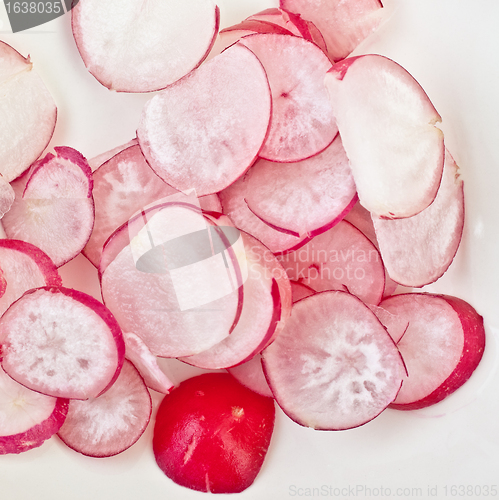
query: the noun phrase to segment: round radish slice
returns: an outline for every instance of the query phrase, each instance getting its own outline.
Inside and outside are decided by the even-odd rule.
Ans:
[[[40,155],[50,141],[55,127],[57,111],[52,97],[42,81],[33,69],[33,65],[29,59],[22,56],[10,46],[0,40],[0,117],[0,173],[8,182],[12,181],[27,169]]]
[[[187,77],[168,87],[149,101],[144,108],[137,133],[140,146],[148,162],[156,173],[169,184],[183,192],[194,188],[198,196],[215,193],[227,187],[245,172],[255,160],[267,135],[271,110],[271,101],[269,85],[265,71],[256,56],[245,47],[236,44],[201,66]]]
[[[44,287],[28,291],[20,299],[13,303],[0,319],[0,341],[3,356],[2,363],[3,369],[15,380],[31,389],[50,396],[67,398],[84,399],[95,397],[110,387],[118,375],[124,359],[125,348],[121,331],[113,316],[105,306],[92,297],[82,292],[61,287]]]
[[[296,162],[317,154],[331,143],[338,131],[330,102],[324,84],[324,75],[331,68],[331,63],[322,51],[312,42],[292,35],[268,34],[256,34],[246,36],[238,42],[249,48],[260,60],[266,70],[272,94],[272,116],[269,134],[259,155],[265,159],[282,162]]]
[[[262,357],[260,353],[249,360],[239,365],[229,368],[228,371],[233,377],[246,387],[263,396],[270,397],[274,397],[269,387],[264,374],[262,366]]]
[[[164,398],[158,410],[154,430],[153,449],[157,464],[164,473],[176,483],[195,490],[213,493],[238,493],[249,487],[254,481],[263,464],[270,442],[274,426],[275,408],[273,399],[259,395],[243,386],[227,373],[208,373],[186,380]]]
[[[467,381],[480,362],[485,346],[485,333],[483,325],[483,319],[470,304],[456,297],[418,293],[397,295],[386,299],[379,305],[392,317],[387,324],[389,333],[399,339],[397,344],[407,367],[407,374],[404,378],[402,387],[391,407],[402,410],[420,409],[435,404],[451,394]]]
[[[72,10],[72,23],[73,33],[78,49],[89,72],[102,84],[112,90],[127,92],[147,92],[160,89],[178,80],[196,68],[208,54],[218,30],[219,22],[219,12],[212,0],[150,0],[146,5],[140,0],[109,0],[104,3],[98,0],[79,0]]]
[[[284,328],[272,344],[263,351],[263,365],[267,380],[277,402],[288,416],[301,425],[323,430],[338,430],[352,428],[365,424],[381,413],[395,398],[400,388],[404,369],[402,359],[393,341],[372,311],[357,298],[345,292],[320,292],[295,303],[291,316]]]
[[[129,448],[138,440],[145,430],[150,420],[152,409],[151,397],[141,377],[133,364],[126,360],[119,376],[111,388],[99,397],[83,401],[71,400],[66,420],[57,434],[67,446],[84,455],[99,458],[117,455]]]
[[[38,393],[27,388],[13,380],[0,368],[0,455],[19,453],[41,446],[44,442],[57,432],[65,420],[68,409],[68,399],[55,398]]]
[[[55,147],[56,156],[50,153],[43,159],[34,164],[31,174],[21,197],[17,197],[10,210],[2,220],[7,237],[27,241],[41,248],[53,261],[59,267],[79,254],[89,239],[94,223],[94,206],[92,196],[92,174],[87,162],[81,154],[69,147]]]

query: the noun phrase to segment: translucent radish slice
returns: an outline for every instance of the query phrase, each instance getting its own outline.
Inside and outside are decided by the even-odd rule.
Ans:
[[[43,251],[31,244],[20,240],[6,239],[0,239],[0,260],[2,271],[3,292],[0,298],[0,316],[7,310],[9,306],[23,295],[27,290],[44,286],[61,286],[62,282],[56,267],[49,257]]]
[[[228,369],[228,372],[241,383],[241,384],[259,394],[264,396],[273,398],[273,394],[269,387],[264,374],[262,366],[262,358],[261,354],[257,354],[252,358],[244,363]]]
[[[456,253],[460,243],[464,224],[464,195],[462,179],[459,177],[458,168],[450,154],[446,151],[446,159],[441,183],[435,199],[431,205],[417,215],[409,218],[394,220],[385,220],[373,217],[374,226],[381,254],[388,273],[393,280],[403,285],[411,287],[420,287],[435,281],[443,275],[451,263]]]
[[[252,52],[243,46],[235,45],[201,66],[187,77],[165,89],[150,100],[144,108],[137,133],[140,146],[148,162],[158,175],[175,188],[184,191],[195,189],[199,196],[220,191],[240,177],[255,160],[267,135],[271,109],[270,90],[266,74],[260,62]]]
[[[222,213],[222,206],[219,198],[217,193],[214,193],[210,195],[201,196],[199,199],[200,208],[206,212],[215,212]]]
[[[331,63],[322,51],[312,42],[296,36],[272,34],[256,34],[244,37],[238,43],[243,44],[255,53],[265,68],[272,93],[272,116],[269,133],[259,155],[265,159],[282,162],[296,162],[317,154],[328,146],[336,136],[337,130],[332,108],[324,84],[324,74],[331,68]]]
[[[120,328],[108,309],[91,296],[78,291],[61,287],[43,287],[28,291],[7,310],[0,320],[0,340],[3,355],[2,364],[4,370],[15,380],[33,390],[54,397],[85,399],[97,396],[110,387],[118,375],[124,359],[125,348]]]
[[[97,0],[79,0],[72,10],[72,28],[77,47],[88,70],[100,83],[112,90],[127,92],[147,92],[161,89],[186,75],[200,64],[206,56],[218,31],[219,21],[219,10],[211,0],[154,0],[147,2],[146,9],[143,2],[138,0],[109,0],[104,3]]]
[[[40,446],[48,439],[57,432],[63,423],[68,409],[68,399],[55,398],[38,393],[27,388],[13,380],[0,368],[0,455],[9,454],[17,454]]]
[[[131,447],[138,440],[145,430],[150,420],[152,409],[151,397],[143,380],[134,366],[129,361],[125,360],[123,367],[116,381],[111,388],[99,397],[83,401],[71,400],[66,420],[57,434],[67,446],[84,455],[98,458],[116,455]]]
[[[94,223],[94,205],[92,197],[92,174],[87,162],[81,154],[69,147],[57,147],[54,156],[51,152],[43,159],[34,164],[31,174],[21,197],[17,197],[10,210],[2,220],[5,231],[9,238],[27,241],[41,248],[53,261],[59,267],[79,254],[89,239]]]
[[[402,359],[393,341],[372,311],[357,298],[344,291],[318,293],[295,303],[292,314],[281,333],[263,353],[263,365],[267,380],[277,402],[288,416],[301,425],[324,430],[338,430],[352,428],[365,424],[381,413],[396,397],[401,385],[403,369]]]
[[[245,199],[249,207],[254,213],[268,224],[302,235],[307,234],[311,235],[324,227],[331,227],[345,216],[357,200],[356,190],[348,160],[338,135],[329,147],[321,153],[297,163],[288,164],[270,162],[262,159],[257,161],[246,175],[246,190]]]
[[[323,35],[328,49],[329,56],[333,62],[346,57],[368,36],[377,28],[382,19],[383,14],[381,0],[354,0],[346,2],[341,0],[316,0],[312,2],[308,0],[280,0],[281,8],[293,12],[314,23]]]
[[[116,155],[122,151],[128,148],[138,144],[137,138],[135,138],[124,144],[118,146],[110,150],[100,154],[88,160],[89,165],[93,173],[99,167]]]
[[[357,229],[347,221],[340,221],[337,225],[323,233],[316,236],[304,245],[298,249],[279,256],[279,260],[292,280],[301,282],[317,291],[334,290],[348,291],[369,304],[377,305],[381,300],[384,289],[384,267],[379,253],[375,246]]]
[[[434,126],[441,118],[423,89],[405,69],[390,59],[377,55],[366,55],[348,59],[336,64],[326,76],[325,82],[328,89],[345,150],[349,159],[356,184],[360,201],[365,208],[374,214],[386,218],[399,218],[412,216],[426,208],[434,199],[441,179],[444,161],[443,132]]]
[[[407,410],[423,408],[439,402],[451,394],[467,381],[480,362],[485,346],[485,333],[483,325],[483,319],[470,304],[452,296],[415,293],[396,295],[383,301],[379,306],[395,317],[388,326],[390,335],[393,329],[396,335],[407,324],[406,329],[397,344],[406,364],[408,374],[405,378],[400,392],[392,405],[396,409]]]
[[[7,182],[5,178],[0,174],[0,219],[8,212],[12,205],[14,201],[15,197],[15,193],[12,187],[9,182]]]
[[[29,59],[22,56],[10,46],[0,40],[0,117],[0,174],[9,182],[16,178],[28,168],[40,155],[50,141],[55,127],[57,111],[53,98],[40,78],[33,69],[33,65]]]
[[[304,298],[314,294],[316,291],[304,284],[300,282],[296,281],[291,281],[292,299],[293,303],[294,303]]]

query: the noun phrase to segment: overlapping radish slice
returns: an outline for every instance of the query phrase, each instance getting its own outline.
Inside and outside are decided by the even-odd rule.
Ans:
[[[189,356],[208,349],[229,335],[241,313],[243,290],[241,285],[245,278],[239,255],[240,239],[239,232],[232,227],[221,228],[202,215],[200,208],[184,202],[171,201],[151,208],[139,214],[113,236],[104,249],[100,268],[103,299],[118,320],[123,330],[134,333],[142,339],[154,355],[165,357]]]
[[[125,360],[119,376],[111,388],[99,397],[83,401],[71,400],[66,420],[59,430],[58,435],[65,444],[74,450],[84,455],[94,457],[109,457],[120,453],[131,447],[141,436],[149,423],[152,411],[152,403],[150,394],[137,370],[131,362]]]
[[[239,321],[229,336],[209,349],[192,356],[182,358],[183,361],[201,368],[214,369],[227,368],[245,362],[254,356],[273,340],[284,325],[291,312],[291,287],[286,273],[273,254],[254,238],[242,232],[246,264],[248,271],[247,277],[243,285],[243,303]]]
[[[331,105],[324,84],[324,75],[332,65],[321,50],[313,43],[302,38],[289,35],[269,34],[255,34],[246,36],[239,41],[255,53],[265,68],[272,93],[272,116],[269,133],[259,155],[265,159],[282,162],[296,162],[317,154],[329,145],[337,134],[337,129]]]
[[[267,135],[271,110],[271,101],[269,85],[265,71],[256,56],[244,46],[236,44],[203,65],[182,80],[170,86],[151,99],[144,108],[137,133],[140,146],[148,162],[156,173],[168,183],[181,191],[195,189],[198,196],[215,193],[226,187],[242,175],[250,166],[257,156]]]
[[[9,211],[13,203],[15,198],[15,194],[14,190],[9,182],[0,174],[0,219]]]
[[[0,40],[0,114],[1,118],[0,123],[0,174],[9,182],[16,178],[30,166],[41,154],[51,139],[56,123],[57,110],[53,99],[43,82],[33,69],[33,65],[29,58],[25,58],[9,45]]]
[[[0,320],[0,342],[2,349],[2,365],[7,374],[18,382],[31,389],[46,395],[65,398],[84,399],[95,397],[110,387],[118,375],[124,359],[125,349],[121,331],[115,319],[106,307],[94,298],[82,292],[62,287],[41,287],[27,292],[9,307]]]
[[[229,373],[244,386],[261,395],[273,398],[273,394],[269,387],[264,374],[262,364],[262,359],[261,352],[249,360],[243,363],[228,369]]]
[[[295,281],[290,281],[291,285],[292,295],[292,302],[294,303],[304,298],[314,294],[316,291],[310,287],[301,282]]]
[[[102,165],[108,161],[113,157],[122,151],[133,146],[138,144],[138,140],[135,138],[124,144],[121,144],[92,158],[88,159],[89,166],[93,172],[99,168]]]
[[[283,266],[291,280],[301,282],[317,291],[334,290],[341,290],[348,291],[369,304],[377,305],[381,300],[384,289],[384,268],[380,254],[374,245],[357,229],[347,221],[340,221],[337,225],[323,233],[314,237],[298,249],[279,256],[279,260]]]
[[[464,195],[462,179],[459,177],[458,168],[449,152],[447,150],[442,180],[434,202],[420,213],[409,218],[394,220],[386,220],[374,217],[373,220],[381,254],[389,276],[396,282],[409,287],[420,287],[433,282],[442,276],[452,262],[460,243],[464,224]]]
[[[356,190],[348,160],[338,135],[329,147],[322,152],[312,157],[297,163],[289,164],[270,162],[262,159],[257,161],[248,172],[245,179],[246,185],[245,200],[251,211],[268,224],[301,235],[307,234],[312,235],[318,230],[332,226],[345,216],[357,200]]]
[[[182,78],[199,65],[207,55],[218,31],[219,21],[219,11],[212,0],[150,0],[146,5],[140,0],[109,0],[104,3],[97,0],[81,0],[76,2],[72,12],[72,28],[77,47],[88,70],[100,83],[112,90],[127,92],[146,92],[160,89]]]
[[[360,201],[365,208],[375,215],[386,218],[400,218],[415,215],[428,206],[434,199],[441,179],[444,161],[443,132],[434,125],[440,121],[440,117],[423,89],[407,71],[392,60],[379,55],[365,55],[347,59],[337,64],[327,73],[325,82],[328,89],[344,147],[350,162]]]
[[[395,295],[386,299],[379,306],[392,316],[387,324],[388,332],[399,340],[397,345],[403,357],[407,370],[400,392],[391,407],[404,410],[418,409],[437,403],[454,392],[467,381],[481,360],[485,346],[485,333],[482,318],[470,304],[458,298],[446,295],[437,295],[419,293]]]
[[[332,61],[337,61],[346,57],[368,36],[375,31],[383,17],[381,0],[355,0],[347,2],[340,0],[280,0],[281,8],[292,12],[315,24],[324,37],[327,47],[329,56]]]
[[[94,205],[92,195],[92,174],[87,162],[81,154],[69,147],[57,147],[54,154],[50,153],[34,164],[21,197],[17,196],[9,212],[3,217],[2,222],[8,238],[24,240],[42,249],[53,261],[59,267],[79,254],[89,239],[94,223]]]
[[[277,402],[288,416],[301,425],[324,430],[336,430],[352,428],[365,424],[381,413],[396,397],[401,385],[404,368],[401,356],[395,344],[372,311],[355,296],[342,291],[330,291],[315,294],[294,304],[292,315],[275,341],[263,351],[263,365],[267,380]]]

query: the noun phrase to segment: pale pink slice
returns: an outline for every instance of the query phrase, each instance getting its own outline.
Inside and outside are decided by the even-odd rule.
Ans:
[[[15,194],[14,190],[9,182],[0,174],[0,219],[9,211],[13,203],[15,198]]]
[[[110,150],[104,152],[88,160],[89,165],[92,171],[93,172],[102,165],[116,155],[122,151],[139,143],[136,138],[134,138],[128,142],[115,147]]]
[[[272,116],[269,134],[259,155],[265,159],[283,162],[296,162],[317,154],[328,146],[337,134],[337,128],[331,104],[324,86],[324,75],[331,68],[331,63],[322,51],[313,43],[302,38],[290,35],[268,34],[255,34],[244,37],[238,43],[243,44],[255,53],[265,68],[272,93]]]
[[[393,330],[398,340],[398,347],[403,357],[407,370],[400,392],[391,406],[396,409],[407,410],[423,408],[441,401],[455,391],[467,381],[480,362],[485,346],[485,333],[482,318],[470,304],[460,299],[446,295],[437,295],[417,293],[396,295],[383,301],[379,306],[393,316],[387,328],[391,335]]]
[[[271,345],[263,351],[263,367],[270,387],[278,404],[289,417],[301,425],[324,430],[336,430],[352,428],[365,424],[381,413],[396,397],[401,385],[404,367],[400,353],[385,329],[370,309],[353,295],[339,291],[317,293],[294,304],[292,315],[279,335]]]
[[[31,389],[50,396],[67,398],[84,399],[95,397],[110,387],[118,375],[124,359],[125,349],[121,331],[116,321],[108,309],[91,296],[75,290],[61,287],[43,287],[28,291],[22,297],[12,304],[0,319],[0,341],[2,348],[2,367],[13,379]]]
[[[59,267],[79,254],[89,239],[94,223],[94,205],[92,197],[92,173],[85,158],[74,149],[67,147],[55,147],[55,155],[50,153],[34,164],[21,197],[17,196],[11,208],[3,218],[2,222],[8,238],[25,240],[43,250],[54,262]]]
[[[297,163],[276,163],[261,159],[254,164],[246,175],[246,190],[245,199],[252,212],[268,224],[301,235],[311,235],[340,221],[356,202],[357,198],[356,190],[348,160],[341,143],[341,139],[338,135],[329,147],[322,152],[312,157]]]
[[[420,287],[433,282],[442,276],[451,264],[459,246],[463,230],[465,209],[464,202],[463,182],[459,175],[458,168],[451,155],[447,151],[442,180],[434,202],[420,213],[409,218],[394,220],[384,220],[373,216],[374,226],[381,254],[389,276],[397,283],[410,287]]]
[[[149,392],[136,368],[126,359],[119,376],[111,388],[99,397],[83,401],[70,400],[68,413],[65,422],[59,430],[58,435],[65,444],[74,450],[84,455],[98,458],[116,455],[131,447],[140,437],[144,432],[150,420],[152,409],[152,402]]]
[[[264,374],[262,366],[262,358],[261,354],[258,354],[249,360],[237,366],[229,368],[227,371],[243,385],[261,395],[273,398],[273,394],[269,387]]]
[[[88,70],[100,83],[112,90],[127,92],[146,92],[161,89],[185,76],[202,62],[208,53],[218,31],[219,21],[219,11],[212,0],[149,0],[146,5],[140,0],[108,0],[104,2],[97,0],[79,0],[72,10],[72,28],[77,47]]]
[[[9,182],[16,178],[28,168],[41,154],[51,139],[55,127],[57,114],[56,106],[51,95],[40,78],[33,69],[33,65],[29,58],[25,58],[9,45],[0,40],[0,114],[1,118],[0,123],[0,174]]]
[[[248,169],[257,156],[267,135],[271,110],[271,101],[269,85],[265,71],[256,56],[244,46],[234,45],[200,67],[185,78],[162,91],[150,100],[144,108],[137,133],[140,146],[148,162],[156,173],[168,183],[181,191],[195,189],[198,196],[218,192],[232,183]]]
[[[349,159],[361,204],[374,215],[386,218],[399,218],[412,216],[426,208],[434,199],[441,179],[444,161],[443,132],[434,125],[440,121],[440,116],[422,88],[406,70],[392,60],[379,55],[367,55],[347,59],[337,64],[327,73],[325,82],[328,89],[345,150]]]

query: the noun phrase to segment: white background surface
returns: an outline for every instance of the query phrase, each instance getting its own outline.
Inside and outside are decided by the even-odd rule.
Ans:
[[[461,168],[465,184],[467,218],[462,246],[447,275],[427,289],[452,294],[469,301],[485,318],[487,345],[483,361],[468,383],[447,400],[428,409],[410,412],[387,411],[362,428],[339,432],[314,431],[294,424],[278,410],[274,437],[264,466],[254,485],[237,497],[280,500],[290,498],[378,498],[390,492],[392,498],[482,498],[457,489],[452,496],[451,485],[486,487],[499,483],[499,385],[497,340],[499,332],[499,196],[499,3],[492,0],[386,0],[385,4],[392,16],[364,46],[363,51],[385,54],[404,66],[422,85],[442,117],[446,143]],[[111,459],[90,459],[68,450],[55,438],[20,456],[0,456],[0,499],[5,500],[80,500],[139,499],[149,500],[205,498],[206,494],[191,491],[173,484],[155,465],[150,442],[152,427],[131,450]],[[87,73],[75,47],[70,30],[69,15],[23,33],[0,32],[0,38],[31,58],[58,104],[58,125],[51,145],[67,145],[77,149],[90,158],[133,138],[142,106],[151,95],[122,95],[109,92]],[[220,4],[223,26],[231,25],[260,10],[277,5],[277,0],[223,0]],[[98,294],[93,268],[81,257],[61,270],[67,286],[77,286],[87,292]],[[182,365],[174,362],[164,366],[175,383],[195,372]],[[3,3],[0,7],[0,31],[8,26]]]

